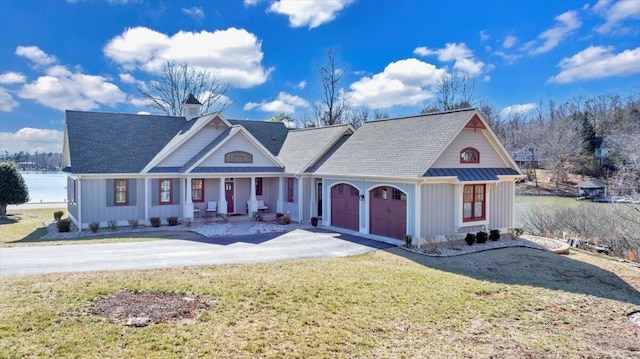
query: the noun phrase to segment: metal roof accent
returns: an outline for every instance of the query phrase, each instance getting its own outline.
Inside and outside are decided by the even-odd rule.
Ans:
[[[424,175],[423,177],[457,177],[459,181],[483,181],[498,180],[498,176],[503,175],[519,175],[518,171],[510,168],[430,168]]]
[[[202,105],[192,93],[189,93],[188,97],[187,98],[183,103],[184,104],[189,104]]]

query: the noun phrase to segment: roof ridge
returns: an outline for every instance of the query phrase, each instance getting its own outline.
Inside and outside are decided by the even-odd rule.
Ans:
[[[297,129],[292,129],[291,132],[300,132],[310,130],[314,130],[331,128],[340,127],[347,127],[350,125],[348,124],[335,124],[333,125],[324,126],[318,127],[310,127]]]
[[[478,109],[475,107],[468,107],[470,108],[456,109],[443,111],[427,113],[422,113],[420,114],[403,116],[390,118],[376,119],[369,121],[364,122],[366,123],[371,123],[398,120],[416,118],[433,116],[446,114],[459,112],[474,111]]]
[[[96,111],[91,111],[69,110],[65,110],[65,112],[74,113],[100,114],[107,115],[133,116],[143,117],[151,116],[158,117],[179,118],[187,120],[184,116],[178,116],[162,114],[144,114],[130,113],[118,112]],[[206,116],[204,115],[199,117]]]

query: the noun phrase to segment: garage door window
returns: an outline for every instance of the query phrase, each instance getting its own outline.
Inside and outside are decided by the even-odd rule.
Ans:
[[[407,199],[407,197],[405,193],[397,189],[393,189],[392,192],[392,199],[395,200],[406,201]]]

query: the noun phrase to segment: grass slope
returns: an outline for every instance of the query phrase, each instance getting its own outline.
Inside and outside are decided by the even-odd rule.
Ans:
[[[422,357],[534,358],[547,357],[624,358],[640,354],[640,328],[629,321],[625,315],[640,308],[640,270],[601,257],[578,253],[567,257],[524,248],[511,248],[446,259],[420,257],[398,249],[345,258],[177,269],[0,277],[0,304],[0,357],[12,358],[33,357],[119,357],[142,358],[191,357],[256,358],[345,357],[382,358]],[[120,326],[107,319],[89,315],[95,299],[123,289],[179,292],[200,295],[211,307],[200,313],[196,322],[188,324],[160,324],[140,329]]]

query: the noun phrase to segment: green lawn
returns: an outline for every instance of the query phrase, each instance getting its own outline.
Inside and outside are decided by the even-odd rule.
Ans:
[[[339,357],[379,358],[439,357],[448,358],[533,358],[554,357],[617,358],[636,357],[640,351],[640,328],[627,320],[627,314],[640,309],[640,270],[600,256],[579,253],[563,256],[525,248],[510,248],[445,259],[421,257],[398,249],[345,258],[163,270],[128,271],[0,277],[0,357],[159,358],[221,357],[226,358],[282,357],[286,358]],[[107,319],[91,315],[93,300],[124,289],[139,291],[168,291],[198,295],[210,305],[195,322],[184,324],[158,324],[138,329],[125,327]]]

